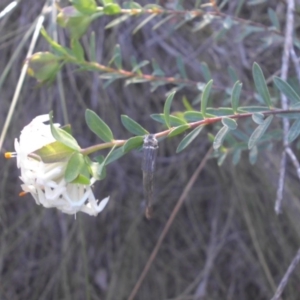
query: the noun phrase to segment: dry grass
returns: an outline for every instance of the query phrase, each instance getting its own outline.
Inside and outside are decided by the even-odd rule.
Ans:
[[[20,183],[14,161],[1,161],[2,175],[0,201],[0,300],[47,299],[95,299],[118,300],[127,299],[145,264],[179,196],[208,149],[210,144],[203,133],[186,151],[175,156],[175,150],[181,138],[160,142],[156,179],[156,216],[150,223],[143,218],[141,153],[133,152],[109,166],[106,180],[97,184],[95,188],[98,198],[111,195],[109,207],[95,219],[78,213],[76,220],[55,210],[37,207],[30,196],[18,197]],[[228,158],[222,167],[218,167],[215,160],[210,160],[189,193],[136,297],[143,300],[160,299],[176,300],[201,299],[265,300],[271,298],[281,278],[299,247],[300,209],[298,188],[299,184],[292,166],[288,166],[283,213],[276,217],[274,210],[280,155],[280,145],[262,154],[255,166],[250,166],[246,153],[236,168]],[[97,39],[97,60],[105,65],[109,60],[113,47],[117,42],[121,45],[125,68],[132,54],[140,61],[155,58],[167,75],[174,76],[177,71],[175,66],[176,56],[183,55],[189,78],[204,82],[200,63],[205,60],[220,91],[214,100],[216,106],[223,102],[225,88],[232,85],[226,71],[226,67],[233,66],[244,85],[243,104],[253,100],[253,84],[251,69],[253,61],[258,61],[267,77],[279,72],[281,62],[282,40],[274,39],[268,48],[263,48],[263,39],[271,35],[267,32],[253,34],[241,42],[233,42],[242,30],[242,25],[235,26],[216,42],[215,33],[223,25],[217,22],[201,31],[191,33],[192,23],[188,23],[176,31],[171,33],[172,25],[179,20],[173,19],[155,31],[151,30],[153,20],[135,35],[130,34],[142,19],[133,19],[114,29],[104,30],[109,18],[103,18],[91,24]],[[96,73],[77,73],[72,66],[65,66],[60,79],[49,87],[36,88],[36,82],[28,77],[25,82],[3,147],[4,151],[13,150],[13,139],[18,136],[21,128],[35,116],[54,110],[55,119],[61,123],[65,122],[62,110],[62,93],[68,109],[68,118],[81,145],[86,146],[95,143],[96,139],[88,130],[83,120],[85,107],[94,110],[111,126],[116,138],[130,137],[121,126],[120,115],[125,113],[154,133],[161,127],[149,118],[149,114],[161,112],[167,88],[163,87],[150,94],[148,84],[124,86],[122,81],[117,81],[106,89]],[[42,10],[44,1],[21,1],[14,11],[0,20],[0,54],[1,126],[3,126],[29,44],[31,37],[26,34]],[[271,7],[277,11],[283,27],[285,18],[284,1],[265,1],[269,3],[252,6],[243,3],[239,16],[270,26],[266,8]],[[289,281],[283,299],[298,299],[300,274],[295,272]],[[241,1],[230,1],[222,11],[232,15]],[[191,88],[181,91],[192,101],[196,96],[197,91]],[[35,52],[49,49],[41,37],[36,45]],[[51,15],[47,14],[45,26],[48,31],[54,30]],[[58,37],[61,43],[67,43],[67,35],[58,28]],[[179,96],[172,109],[183,109]],[[3,0],[0,4],[0,11],[11,1]],[[87,46],[88,40],[83,37],[83,43]]]

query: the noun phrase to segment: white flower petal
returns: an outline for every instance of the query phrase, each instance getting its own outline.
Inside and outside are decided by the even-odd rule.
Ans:
[[[78,184],[67,183],[64,178],[64,172],[66,168],[67,161],[52,163],[44,163],[28,157],[29,154],[55,141],[52,135],[50,125],[43,122],[49,121],[49,115],[42,115],[33,119],[21,132],[20,138],[15,140],[14,144],[17,158],[17,165],[21,172],[20,179],[24,182],[21,186],[24,192],[28,192],[32,194],[37,204],[41,204],[45,207],[55,207],[65,213],[70,214],[75,214],[79,211],[95,216],[104,209],[108,201],[109,197],[105,198],[98,205],[91,187]],[[54,124],[54,126],[59,127],[59,124]],[[92,177],[91,182],[95,183]]]

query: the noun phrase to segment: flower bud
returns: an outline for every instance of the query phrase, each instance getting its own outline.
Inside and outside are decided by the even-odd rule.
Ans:
[[[89,15],[85,15],[78,11],[75,7],[71,6],[70,6],[63,8],[60,12],[57,17],[57,22],[60,26],[69,30],[70,32],[71,38],[78,39],[86,32],[92,20],[92,19]]]
[[[43,82],[51,80],[55,76],[58,71],[60,67],[59,59],[60,58],[49,52],[38,52],[34,54],[29,58],[28,59],[28,68],[27,72],[30,76],[34,77],[39,81]]]

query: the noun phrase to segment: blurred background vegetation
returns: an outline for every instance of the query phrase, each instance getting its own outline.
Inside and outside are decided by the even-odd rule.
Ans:
[[[79,213],[76,217],[65,215],[55,209],[46,209],[36,205],[31,196],[18,197],[21,188],[15,161],[1,159],[0,244],[0,300],[47,299],[96,299],[119,300],[128,298],[172,210],[191,177],[211,145],[207,137],[208,132],[216,133],[216,129],[209,127],[185,151],[175,155],[175,150],[182,137],[166,139],[160,143],[157,161],[155,218],[148,222],[144,217],[144,207],[141,166],[141,152],[134,151],[108,166],[106,179],[95,186],[95,195],[100,199],[112,195],[108,206],[96,219]],[[187,196],[143,282],[135,299],[166,299],[170,300],[207,299],[270,299],[300,245],[300,223],[299,182],[292,164],[288,161],[282,214],[276,215],[274,211],[282,143],[278,142],[259,154],[255,165],[249,164],[248,153],[242,153],[241,161],[235,167],[228,157],[220,168],[215,159],[210,159]],[[271,8],[277,15],[282,33],[285,27],[286,1],[256,1],[234,0],[230,1],[216,1],[222,13],[244,19],[227,30],[222,18],[197,31],[192,31],[202,19],[192,20],[175,29],[182,19],[174,16],[155,30],[151,29],[162,17],[154,18],[133,35],[134,28],[141,23],[145,16],[130,18],[120,25],[106,30],[105,27],[114,17],[103,17],[95,20],[81,41],[88,48],[88,37],[93,30],[96,36],[97,61],[107,66],[115,45],[120,44],[125,69],[130,69],[130,57],[135,56],[138,61],[154,59],[168,77],[177,74],[176,57],[182,56],[189,79],[206,82],[203,72],[204,61],[209,68],[216,88],[213,98],[215,108],[224,103],[227,88],[233,85],[226,69],[232,68],[243,83],[241,103],[245,105],[253,100],[254,85],[251,70],[254,61],[260,64],[267,79],[280,74],[283,39],[282,35],[273,33],[268,12]],[[151,120],[150,114],[162,112],[166,92],[171,89],[172,85],[165,85],[150,93],[150,83],[125,86],[123,80],[116,81],[106,88],[96,72],[77,72],[73,66],[67,65],[51,86],[38,86],[34,79],[26,77],[3,147],[3,152],[13,150],[14,138],[19,136],[20,130],[36,116],[54,110],[55,121],[62,123],[67,121],[62,112],[62,105],[66,102],[68,121],[72,124],[73,132],[82,148],[99,142],[84,123],[84,112],[86,108],[94,110],[109,124],[116,138],[125,139],[131,136],[121,125],[120,114],[127,114],[151,132],[162,130],[163,126]],[[68,45],[68,35],[62,28],[56,28],[54,1],[20,0],[12,11],[0,18],[0,126],[4,124],[38,16],[45,14],[45,27],[51,36],[56,34],[60,44]],[[290,278],[282,299],[300,299],[300,268]],[[199,93],[195,87],[181,89],[171,105],[174,112],[183,110],[182,96],[193,102]],[[49,46],[41,36],[36,43],[34,52],[49,50]],[[195,1],[180,1],[185,9],[193,9]],[[295,33],[299,32],[299,7],[295,14]],[[249,136],[255,125],[246,122],[243,127]],[[297,82],[294,69],[290,66],[289,81]],[[171,8],[174,0],[160,1],[159,5]],[[262,30],[257,30],[245,20],[262,24]],[[1,0],[0,12],[9,4],[11,0]],[[281,127],[280,119],[271,126]],[[60,1],[59,6],[69,5],[67,1]],[[150,74],[152,70],[146,66],[143,71]],[[272,95],[276,98],[274,87],[270,85]],[[146,5],[147,1],[139,0],[140,5]]]

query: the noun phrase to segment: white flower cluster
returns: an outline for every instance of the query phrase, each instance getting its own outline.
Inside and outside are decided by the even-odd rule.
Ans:
[[[20,138],[15,140],[15,152],[12,156],[17,156],[17,165],[21,172],[20,179],[24,182],[21,186],[25,193],[29,192],[34,198],[37,204],[42,204],[45,208],[55,207],[65,213],[70,214],[75,214],[79,211],[95,216],[104,209],[109,199],[109,196],[98,203],[93,193],[91,186],[87,186],[78,184],[67,183],[64,178],[64,172],[66,168],[67,161],[51,163],[46,163],[33,159],[27,155],[55,141],[52,135],[50,125],[43,123],[50,120],[48,115],[42,115],[33,119],[21,132]],[[54,126],[59,126],[59,124],[54,124]]]

